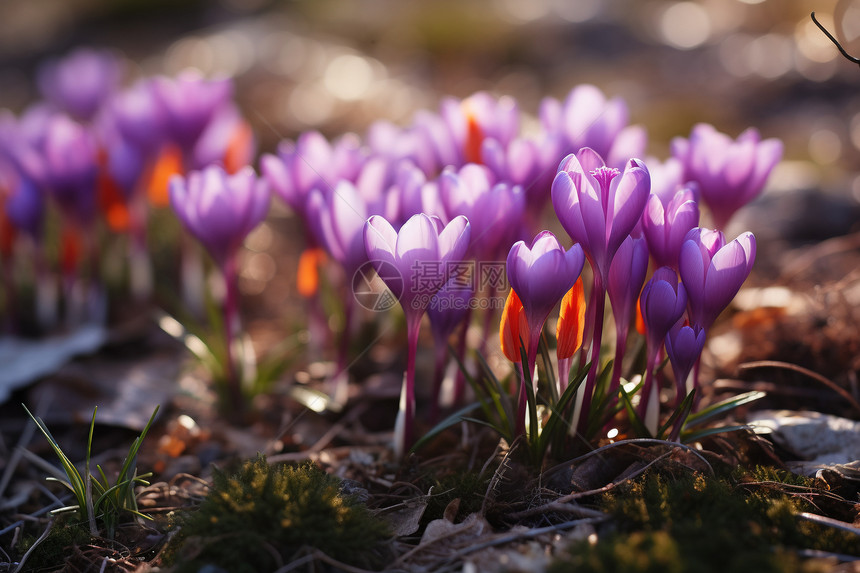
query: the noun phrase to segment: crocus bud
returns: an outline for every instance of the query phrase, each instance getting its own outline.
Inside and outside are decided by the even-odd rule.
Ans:
[[[688,232],[698,225],[699,217],[698,204],[695,199],[695,194],[692,186],[684,186],[675,193],[670,200],[664,203],[661,197],[653,193],[649,196],[647,205],[642,217],[642,230],[652,257],[658,266],[668,266],[677,270],[681,246]]]
[[[626,336],[646,274],[648,266],[648,250],[645,240],[641,238],[637,239],[628,236],[618,249],[610,267],[609,278],[607,289],[619,336]]]
[[[583,249],[577,244],[566,251],[562,248],[555,236],[550,231],[542,231],[535,238],[529,248],[522,240],[513,245],[508,255],[506,268],[510,284],[517,293],[523,304],[530,331],[531,343],[535,349],[543,325],[550,312],[567,291],[571,289],[579,276],[584,263]]]
[[[675,379],[677,391],[676,401],[680,403],[688,392],[686,382],[700,355],[704,346],[706,334],[705,330],[697,324],[685,325],[683,320],[679,320],[669,331],[665,339],[666,353],[671,363]]]
[[[662,344],[669,330],[683,315],[687,305],[687,294],[684,285],[678,282],[677,274],[670,268],[661,266],[645,285],[640,296],[640,306],[646,329],[646,334],[650,356],[655,356]]]
[[[755,259],[756,247],[755,237],[749,232],[744,233],[726,245],[724,234],[719,231],[703,229],[696,227],[688,233],[682,246],[679,263],[680,275],[689,296],[690,320],[708,330],[718,316],[730,303],[750,273]]]

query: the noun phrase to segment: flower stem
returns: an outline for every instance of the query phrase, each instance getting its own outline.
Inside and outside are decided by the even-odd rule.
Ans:
[[[223,275],[225,283],[225,295],[223,307],[223,314],[225,345],[225,373],[227,388],[227,397],[230,401],[230,407],[239,419],[243,415],[244,405],[241,378],[238,371],[233,351],[234,341],[239,329],[238,298],[238,277],[235,256],[229,256],[223,264]]]
[[[466,354],[467,338],[469,326],[472,318],[472,307],[470,306],[465,313],[456,351],[461,361],[465,366]],[[459,405],[465,392],[466,384],[466,380],[465,373],[459,368],[455,379],[454,392],[454,404]]]
[[[429,419],[432,425],[438,422],[441,410],[441,393],[442,385],[445,375],[445,370],[448,360],[448,350],[447,339],[437,336],[435,341],[435,357],[433,387],[433,392],[431,398],[431,409]]]
[[[337,365],[335,376],[333,380],[333,386],[332,391],[335,403],[343,405],[348,401],[348,386],[349,380],[348,371],[349,344],[351,335],[354,310],[354,298],[347,296],[344,300],[344,321],[338,348]]]
[[[415,384],[415,365],[422,312],[407,314],[407,340],[408,346],[406,375],[402,390],[399,416],[401,420],[400,424],[402,429],[396,437],[395,451],[398,457],[402,457],[414,441],[414,422],[416,401],[414,388]]]
[[[620,385],[624,354],[625,354],[627,337],[629,328],[628,325],[616,325],[616,348],[612,376],[609,389],[609,395],[614,396]]]
[[[580,430],[584,430],[588,423],[590,406],[597,376],[599,371],[600,353],[602,341],[603,322],[605,307],[606,291],[599,273],[595,273],[594,278],[593,293],[592,291],[594,313],[593,318],[593,329],[591,353],[591,362],[586,381],[582,403],[581,414],[578,422]]]

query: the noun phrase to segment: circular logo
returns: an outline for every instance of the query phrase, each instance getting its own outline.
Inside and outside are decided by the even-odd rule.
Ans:
[[[353,277],[352,283],[354,298],[359,305],[368,310],[376,312],[383,312],[397,305],[399,296],[403,289],[403,279],[398,269],[388,261],[368,261],[360,266],[356,271]]]

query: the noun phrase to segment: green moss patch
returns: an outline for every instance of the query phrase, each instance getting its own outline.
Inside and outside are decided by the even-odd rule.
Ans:
[[[263,457],[247,462],[236,475],[215,474],[212,490],[197,510],[180,520],[180,531],[172,541],[169,560],[175,562],[177,572],[197,572],[202,566],[211,564],[235,573],[271,571],[317,550],[338,561],[361,567],[381,566],[383,541],[389,536],[386,525],[370,513],[368,509],[354,498],[341,494],[338,479],[309,464],[298,467],[270,466]]]

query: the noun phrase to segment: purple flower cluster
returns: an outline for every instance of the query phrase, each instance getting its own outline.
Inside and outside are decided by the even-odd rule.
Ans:
[[[647,328],[652,368],[665,341],[677,378],[687,378],[707,330],[747,277],[755,255],[751,234],[725,246],[700,227],[700,200],[707,204],[715,221],[721,222],[759,191],[781,152],[778,144],[745,134],[734,145],[727,137],[697,126],[689,144],[673,143],[674,157],[651,172],[641,159],[648,141],[643,127],[628,125],[629,111],[621,98],[608,99],[595,86],[585,85],[574,88],[563,102],[547,97],[540,107],[540,132],[528,136],[521,132],[522,116],[516,100],[480,92],[464,99],[444,98],[437,113],[421,110],[407,127],[381,121],[371,126],[364,141],[351,134],[330,142],[314,131],[303,134],[294,142],[283,142],[275,154],[262,157],[262,171],[273,189],[305,223],[309,246],[321,246],[350,276],[370,261],[399,300],[415,333],[429,301],[438,304],[429,314],[437,341],[445,340],[470,313],[463,310],[464,300],[481,294],[456,290],[449,270],[438,273],[434,281],[417,281],[416,270],[424,263],[449,263],[441,254],[443,224],[467,218],[469,233],[457,233],[469,257],[483,262],[507,258],[507,277],[521,300],[530,332],[529,367],[533,368],[540,332],[552,309],[576,281],[587,258],[593,271],[584,337],[591,348],[592,368],[583,394],[582,411],[587,412],[598,372],[605,300],[608,293],[616,328],[616,363],[610,391],[619,386],[626,340],[638,301]],[[522,240],[536,234],[545,202],[551,197],[555,213],[575,245],[565,250],[549,231],[539,232],[530,247]],[[401,412],[411,419],[414,408],[414,381],[407,375]],[[731,162],[739,145],[752,159],[740,167]],[[650,258],[658,269],[643,290]],[[694,266],[694,251],[711,257]]]
[[[128,233],[131,282],[135,296],[148,297],[153,282],[146,246],[147,210],[168,205],[168,181],[172,175],[189,175],[205,168],[235,173],[253,162],[254,146],[252,133],[232,100],[232,82],[226,78],[209,80],[190,70],[175,77],[158,76],[140,79],[127,88],[123,84],[127,71],[124,60],[115,52],[82,48],[46,63],[39,69],[38,84],[43,99],[16,116],[4,110],[0,116],[0,217],[7,235],[30,239],[41,293],[52,289],[40,287],[54,281],[46,252],[57,250],[60,254],[58,264],[68,291],[86,268],[96,284],[101,262],[96,230],[103,224],[110,232]],[[224,217],[220,195],[230,188],[224,175],[213,176],[211,172],[194,176],[188,187],[205,186],[200,192],[182,193],[183,200],[173,203],[180,220],[193,229],[192,220],[199,226],[195,234],[216,259],[224,259],[226,245],[240,243],[250,228],[247,224],[222,225]],[[61,228],[59,249],[45,244],[44,221],[50,208],[58,211]],[[19,241],[6,241],[7,255],[28,246],[15,247]],[[39,308],[40,315],[50,318],[53,312]],[[53,319],[45,319],[43,326],[50,327]],[[246,170],[243,178],[257,178]],[[228,194],[243,193],[234,187]],[[231,218],[241,213],[229,212]]]
[[[735,140],[707,125],[695,125],[689,138],[672,141],[672,158],[662,164],[642,161],[648,139],[642,126],[630,125],[628,105],[590,85],[576,86],[563,101],[547,97],[539,106],[536,132],[528,132],[517,101],[480,92],[463,99],[444,98],[436,112],[421,110],[407,126],[377,121],[362,138],[349,133],[331,141],[318,132],[303,133],[260,159],[261,178],[254,172],[254,137],[233,100],[233,83],[227,78],[206,79],[194,72],[140,79],[123,88],[124,65],[116,53],[80,50],[44,66],[38,78],[44,99],[19,116],[0,114],[0,209],[1,239],[19,232],[40,246],[46,206],[56,207],[67,230],[64,256],[81,258],[73,237],[90,237],[101,212],[112,231],[129,231],[139,251],[145,240],[147,208],[170,204],[185,229],[202,244],[227,279],[225,314],[228,339],[236,334],[237,253],[246,236],[267,216],[271,193],[280,198],[302,221],[309,249],[324,250],[335,265],[335,288],[341,288],[345,311],[339,370],[345,377],[355,281],[372,267],[401,305],[406,316],[409,350],[401,403],[397,444],[400,454],[410,445],[415,407],[415,355],[421,318],[427,313],[440,347],[469,318],[482,289],[459,288],[461,261],[506,262],[507,277],[520,302],[528,332],[528,368],[532,374],[542,330],[555,305],[574,287],[588,260],[591,282],[584,311],[582,287],[575,292],[576,340],[583,339],[581,362],[592,364],[577,403],[577,426],[583,429],[587,416],[597,386],[615,393],[620,384],[627,337],[638,306],[646,329],[648,364],[640,410],[649,428],[657,427],[658,389],[654,373],[664,347],[672,364],[679,402],[687,395],[687,381],[703,347],[706,334],[749,274],[755,258],[755,239],[749,232],[728,243],[722,231],[700,227],[700,207],[705,207],[717,229],[723,229],[735,212],[758,195],[782,154],[782,144],[748,129]],[[615,364],[609,386],[597,385],[607,296],[615,325]],[[544,226],[543,208],[550,200],[557,219],[574,243],[566,249]],[[0,255],[9,256],[11,240],[0,240]],[[520,389],[520,415],[524,416],[525,393]],[[493,313],[485,313],[485,339]],[[650,260],[656,270],[646,283]],[[461,330],[461,352],[466,340],[466,327]],[[77,259],[63,265],[75,270]]]

